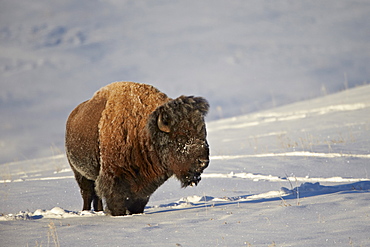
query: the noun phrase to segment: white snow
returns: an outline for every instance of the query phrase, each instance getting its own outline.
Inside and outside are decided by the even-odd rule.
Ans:
[[[370,69],[369,2],[365,0],[294,1],[214,0],[192,1],[98,1],[54,1],[38,0],[27,2],[4,0],[0,6],[0,246],[370,246],[370,84]],[[80,193],[64,153],[64,129],[67,116],[77,104],[91,97],[96,90],[109,83],[124,80],[150,83],[173,98],[182,94],[203,96],[210,101],[211,111],[207,119],[207,128],[211,153],[211,162],[198,186],[181,190],[179,181],[171,178],[153,194],[143,215],[112,217],[103,213],[83,211]]]

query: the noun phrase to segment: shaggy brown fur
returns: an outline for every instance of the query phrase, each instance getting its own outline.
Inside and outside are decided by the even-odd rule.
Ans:
[[[121,215],[137,213],[142,213],[152,193],[171,176],[175,175],[181,182],[183,187],[196,184],[200,181],[200,175],[209,164],[209,150],[206,138],[204,119],[209,107],[207,101],[199,97],[191,97],[182,96],[176,99],[171,99],[150,85],[127,82],[117,82],[106,86],[96,92],[91,99],[79,105],[69,116],[66,129],[66,148],[67,156],[81,190],[84,203],[83,210],[90,210],[92,201],[96,211],[102,210],[102,198],[106,200],[107,206],[112,215]]]

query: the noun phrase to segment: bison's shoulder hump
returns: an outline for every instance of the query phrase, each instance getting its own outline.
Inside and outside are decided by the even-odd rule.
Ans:
[[[131,82],[115,82],[110,84],[103,87],[96,92],[94,96],[95,98],[95,95],[104,95],[104,97],[113,98],[119,98],[123,96],[125,96],[125,98],[134,98],[138,96],[142,98],[142,97],[146,96],[150,98],[149,96],[156,96],[160,98],[167,98],[167,96],[156,88],[150,85],[146,84]]]
[[[134,118],[138,116],[144,117],[148,115],[152,112],[159,106],[169,101],[170,100],[167,95],[161,92],[153,86],[145,84],[130,82],[116,82],[108,85],[102,88],[95,93],[94,97],[105,97],[107,101],[104,112],[103,111],[103,116],[116,119],[119,118],[125,118],[131,120],[135,120],[129,118]]]

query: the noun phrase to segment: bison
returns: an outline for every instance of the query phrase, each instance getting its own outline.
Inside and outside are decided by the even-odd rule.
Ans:
[[[78,105],[69,115],[66,125],[65,147],[68,160],[80,189],[83,200],[83,210],[91,210],[91,203],[95,211],[103,211],[102,199],[104,199],[109,213],[114,216],[143,213],[145,207],[152,193],[169,178],[174,175],[181,183],[183,187],[197,185],[201,179],[201,174],[209,163],[209,146],[206,139],[206,129],[204,118],[210,108],[208,103],[203,97],[181,96],[175,99],[171,99],[154,87],[149,85],[131,82],[115,82],[104,87],[97,91],[92,98]]]

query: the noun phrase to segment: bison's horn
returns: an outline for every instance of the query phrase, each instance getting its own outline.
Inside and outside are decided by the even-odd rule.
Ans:
[[[157,121],[158,127],[160,130],[166,133],[169,133],[170,131],[170,127],[167,121],[163,121],[162,116],[162,114],[160,114]]]

